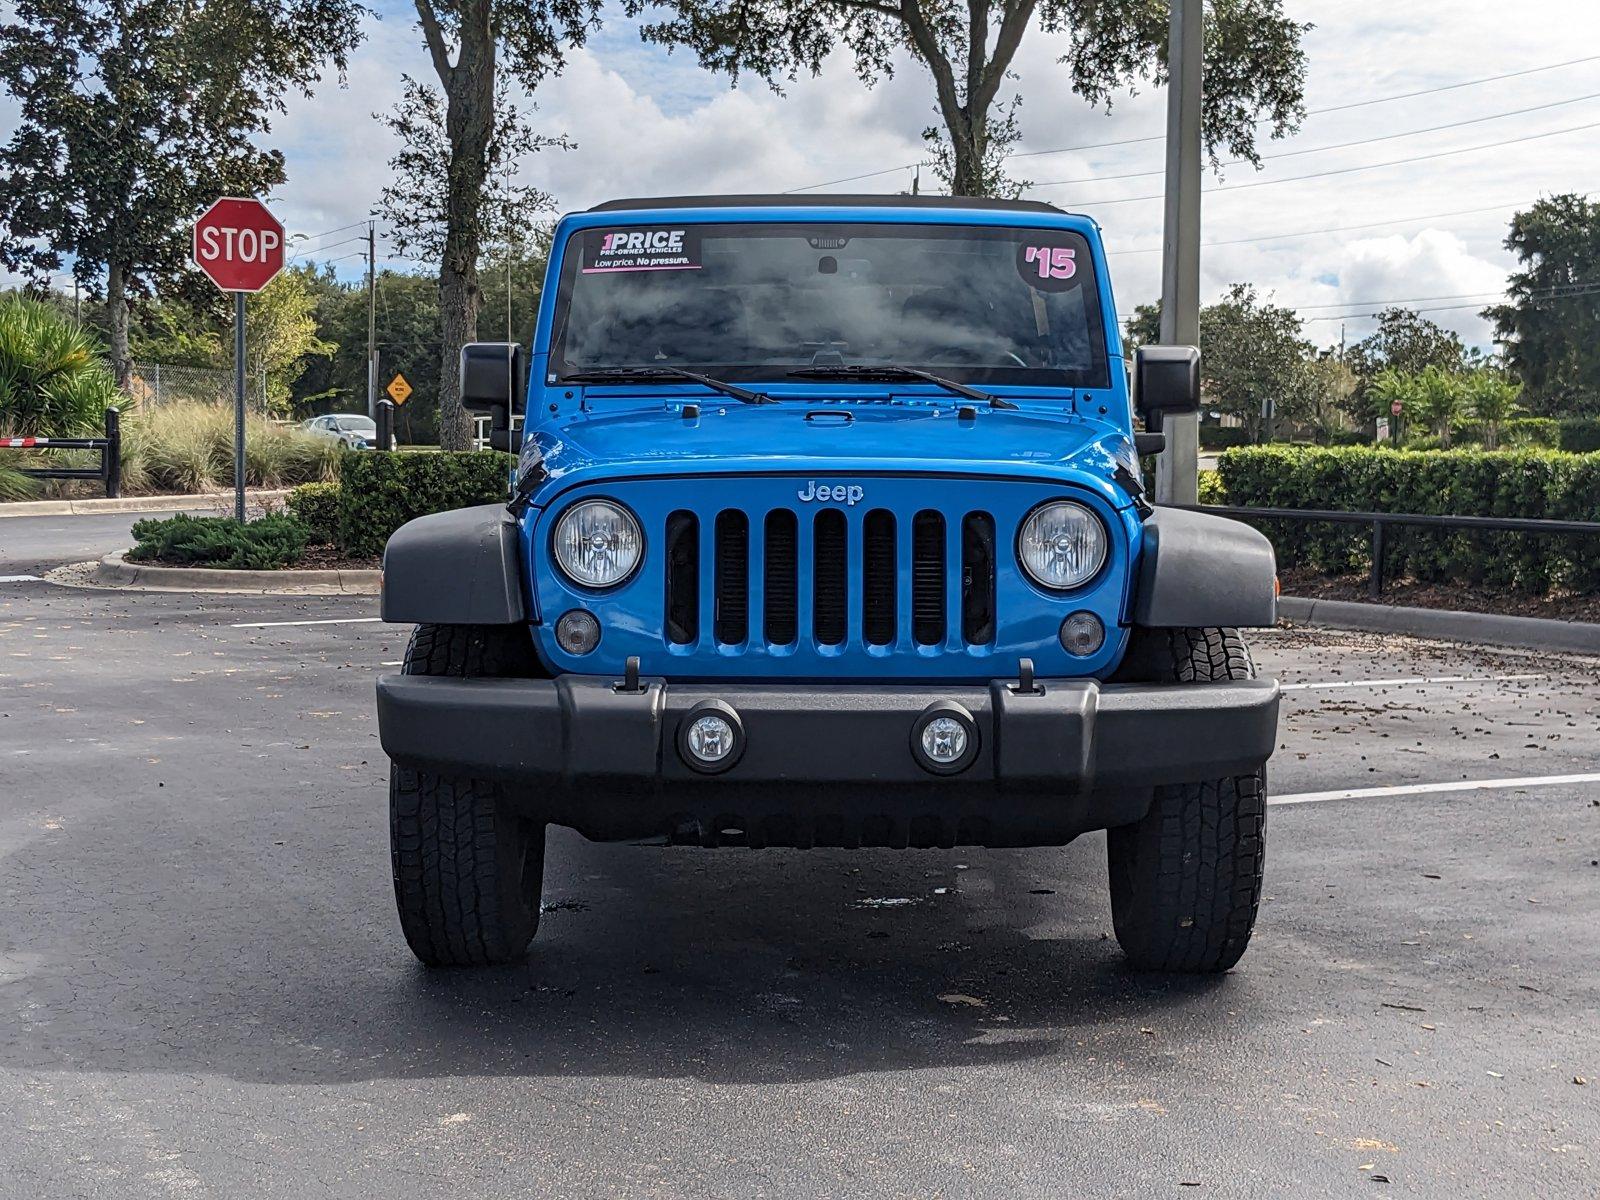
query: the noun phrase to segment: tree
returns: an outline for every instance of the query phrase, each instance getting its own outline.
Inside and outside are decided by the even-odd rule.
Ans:
[[[1521,414],[1522,410],[1517,402],[1523,390],[1523,383],[1509,378],[1501,371],[1490,368],[1480,368],[1470,373],[1465,380],[1467,403],[1474,418],[1482,424],[1484,447],[1490,450],[1498,449],[1500,428],[1505,422]]]
[[[280,414],[289,412],[293,386],[303,373],[308,357],[330,357],[337,345],[318,336],[316,315],[317,299],[314,283],[317,269],[311,265],[282,272],[252,299],[246,330],[245,356],[247,375],[260,382],[269,411]],[[231,342],[225,364],[231,369],[233,365]]]
[[[1351,347],[1347,359],[1365,389],[1382,370],[1390,368],[1405,374],[1419,374],[1432,365],[1446,371],[1460,371],[1466,359],[1466,349],[1457,335],[1414,311],[1401,307],[1391,307],[1377,314],[1378,329]]]
[[[254,195],[284,180],[282,154],[260,146],[291,88],[308,93],[328,61],[342,73],[348,53],[358,43],[361,6],[353,0],[166,0],[15,0],[11,22],[0,27],[0,81],[21,105],[17,129],[0,154],[0,263],[41,276],[57,271],[70,255],[74,277],[93,286],[104,272],[113,368],[120,386],[129,379],[128,296],[171,287],[185,276],[191,219],[217,195]]]
[[[1433,427],[1442,448],[1449,448],[1453,428],[1459,423],[1465,407],[1466,393],[1460,374],[1447,371],[1436,365],[1429,365],[1416,379],[1418,417]]]
[[[1510,368],[1526,383],[1531,409],[1544,416],[1600,414],[1600,202],[1569,193],[1539,200],[1529,210],[1515,214],[1504,246],[1516,254],[1524,267],[1508,278],[1509,303],[1485,309],[1483,315],[1494,322]]]
[[[815,74],[838,44],[852,52],[858,74],[868,85],[892,74],[895,52],[906,51],[933,75],[935,106],[943,127],[952,195],[988,195],[1014,188],[990,157],[991,139],[1013,127],[1015,99],[999,122],[993,115],[1018,50],[1030,29],[1068,36],[1068,50],[1059,60],[1068,70],[1074,90],[1092,104],[1109,106],[1116,92],[1143,82],[1165,83],[1169,8],[1156,0],[912,0],[624,0],[630,16],[660,11],[663,19],[646,24],[641,33],[649,42],[690,47],[704,67],[734,75],[749,71],[776,87],[804,70]],[[1306,28],[1284,16],[1281,0],[1208,0],[1205,32],[1206,72],[1202,135],[1215,164],[1223,151],[1255,163],[1258,123],[1268,124],[1274,137],[1298,129],[1306,58],[1300,44]]]
[[[510,165],[518,148],[515,135],[507,135],[505,92],[498,73],[502,56],[507,73],[529,90],[564,65],[563,48],[581,45],[598,21],[599,0],[415,0],[419,22],[443,95],[442,110],[414,91],[400,113],[419,139],[444,137],[433,143],[438,156],[418,165],[427,169],[410,182],[429,189],[442,204],[429,210],[437,222],[442,355],[440,382],[440,442],[445,449],[465,449],[470,443],[471,423],[460,403],[456,363],[462,346],[474,339],[481,300],[477,266],[485,239],[485,218],[494,214],[485,204],[486,188],[498,165]]]
[[[1288,415],[1313,427],[1318,440],[1323,443],[1330,442],[1334,434],[1343,429],[1351,412],[1351,401],[1357,389],[1357,379],[1350,366],[1331,355],[1325,354],[1303,361],[1293,395]]]
[[[1241,419],[1252,441],[1259,441],[1264,431],[1262,403],[1270,399],[1274,405],[1292,404],[1300,386],[1303,361],[1311,347],[1301,337],[1301,320],[1293,310],[1261,301],[1250,284],[1233,284],[1220,302],[1202,308],[1200,318],[1203,388],[1208,406]]]

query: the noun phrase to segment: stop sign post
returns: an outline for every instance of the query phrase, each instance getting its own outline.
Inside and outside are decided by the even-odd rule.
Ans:
[[[249,198],[224,197],[214,202],[196,221],[193,236],[193,261],[218,288],[234,295],[235,377],[235,516],[242,523],[245,518],[245,295],[262,290],[283,268],[285,261],[285,236],[283,227],[260,201]]]

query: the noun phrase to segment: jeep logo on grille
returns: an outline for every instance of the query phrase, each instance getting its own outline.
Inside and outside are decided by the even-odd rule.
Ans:
[[[816,502],[820,503],[839,502],[852,506],[863,499],[864,491],[860,485],[817,485],[814,480],[809,480],[806,489],[797,492],[798,499],[803,502]]]

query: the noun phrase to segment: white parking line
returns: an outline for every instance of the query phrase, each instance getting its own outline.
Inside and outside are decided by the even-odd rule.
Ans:
[[[232,624],[231,628],[259,628],[299,626],[330,625],[352,623],[382,623],[382,617],[368,617],[366,618],[349,618],[238,623]]]
[[[0,583],[15,583],[33,581],[40,581],[40,577],[34,575],[24,574],[0,576]]]
[[[1269,796],[1268,805],[1302,804],[1336,800],[1380,798],[1394,796],[1505,790],[1590,783],[1600,783],[1600,772],[1537,777],[1520,777],[1499,779],[1421,783]]]
[[[1281,684],[1280,691],[1332,689],[1456,683],[1486,683],[1528,681],[1548,678],[1546,674],[1538,673],[1490,676],[1464,676],[1409,677],[1371,680],[1348,680]]]

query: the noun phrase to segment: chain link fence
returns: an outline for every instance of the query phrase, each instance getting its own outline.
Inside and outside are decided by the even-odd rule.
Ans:
[[[168,364],[135,362],[130,383],[131,394],[139,408],[158,407],[167,404],[199,404],[232,406],[234,391],[234,378],[231,370]],[[246,379],[246,406],[249,411],[259,413],[267,412],[265,377],[258,375]]]

